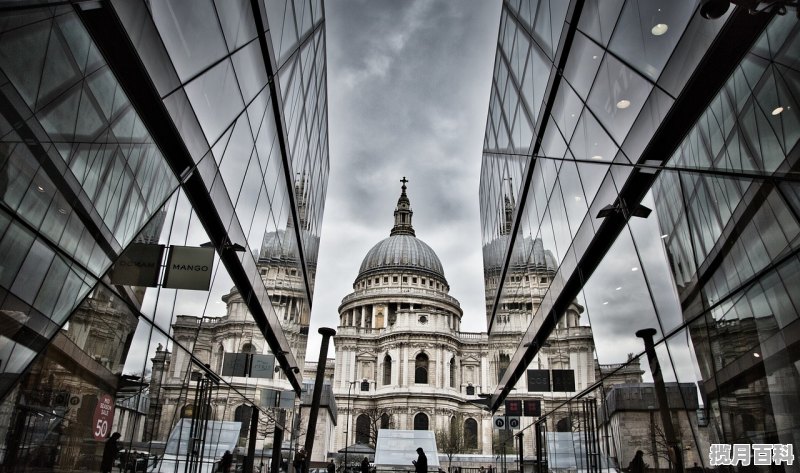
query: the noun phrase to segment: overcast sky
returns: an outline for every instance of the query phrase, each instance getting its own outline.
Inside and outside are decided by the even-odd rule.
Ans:
[[[480,163],[501,6],[499,1],[474,0],[468,1],[331,0],[325,3],[326,13],[330,173],[321,238],[307,358],[315,361],[319,355],[319,326],[338,326],[337,306],[350,291],[362,260],[370,248],[389,235],[403,175],[409,179],[408,190],[417,237],[429,244],[439,256],[452,292],[464,310],[462,330],[486,331],[478,195]],[[335,355],[332,345],[328,356]]]

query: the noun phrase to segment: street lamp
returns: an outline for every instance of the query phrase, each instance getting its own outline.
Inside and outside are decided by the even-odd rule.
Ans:
[[[351,395],[351,390],[354,384],[358,383],[360,381],[350,381],[348,389],[348,398],[347,419],[345,435],[345,457],[344,461],[345,465],[345,473],[347,472],[348,462],[348,455],[349,445],[347,445],[349,441],[349,434],[351,411],[350,413]]]

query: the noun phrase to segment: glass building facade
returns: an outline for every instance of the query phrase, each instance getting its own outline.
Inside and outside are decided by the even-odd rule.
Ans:
[[[793,8],[784,16],[769,8],[754,14],[733,6],[720,19],[708,20],[699,15],[700,2],[506,0],[503,5],[483,150],[480,193],[489,339],[502,330],[503,318],[511,302],[533,293],[531,321],[489,402],[494,411],[506,401],[537,391],[546,399],[567,391],[572,397],[523,422],[523,458],[538,468],[596,471],[628,466],[639,449],[650,468],[717,468],[709,454],[711,444],[746,445],[745,451],[728,451],[729,471],[798,471],[797,460],[791,465],[772,456],[776,444],[800,446],[799,396],[800,298],[800,187],[799,178],[800,23]],[[565,383],[563,368],[576,368],[574,351],[553,352],[553,348],[573,335],[565,324],[569,307],[582,308],[581,324],[592,329],[596,367],[585,390]],[[553,277],[533,282],[520,278],[519,268],[542,266],[531,242],[537,242],[555,258]],[[654,329],[654,357],[648,358],[639,330]],[[542,347],[551,347],[544,361]]]
[[[233,451],[238,464],[251,447],[266,465],[271,452],[296,446],[292,414],[300,389],[329,166],[328,153],[324,6],[321,0],[176,0],[172,1],[112,0],[77,2],[22,1],[0,6],[0,462],[4,471],[100,471],[109,435],[117,430],[121,435],[116,448],[125,452],[113,465],[136,471],[210,471],[225,450]]]

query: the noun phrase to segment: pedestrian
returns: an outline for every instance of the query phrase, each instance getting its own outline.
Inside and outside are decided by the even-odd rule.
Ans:
[[[336,467],[333,459],[332,458],[327,466],[327,472],[330,473],[336,473]]]
[[[296,473],[305,473],[305,466],[306,454],[305,449],[301,447],[295,455],[295,458],[293,464]]]
[[[629,464],[628,469],[628,473],[644,473],[648,465],[643,460],[643,450],[637,450],[635,456]]]
[[[416,449],[418,454],[418,458],[412,462],[415,467],[415,473],[427,473],[427,458],[422,448],[420,447]]]
[[[219,471],[222,473],[229,473],[233,462],[233,457],[232,453],[228,450],[226,450],[221,459],[219,465]]]
[[[104,448],[101,463],[101,473],[109,473],[112,471],[114,464],[119,452],[118,441],[121,436],[120,432],[114,432],[106,442]]]
[[[360,472],[363,473],[369,473],[369,461],[367,457],[364,457],[361,463]]]

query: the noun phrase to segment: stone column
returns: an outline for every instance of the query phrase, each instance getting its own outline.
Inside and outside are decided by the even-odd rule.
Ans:
[[[408,346],[404,345],[402,348],[402,366],[403,364],[402,376],[398,384],[401,386],[408,386]]]
[[[444,369],[442,359],[442,350],[441,346],[436,349],[436,359],[435,363],[436,375],[434,379],[433,378],[435,388],[442,388],[443,386],[442,380],[442,376]]]

